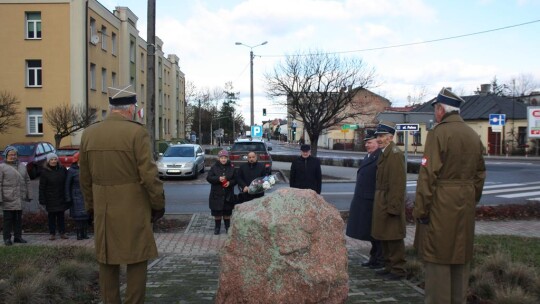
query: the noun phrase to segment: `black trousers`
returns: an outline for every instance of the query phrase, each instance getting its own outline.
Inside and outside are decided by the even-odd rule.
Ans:
[[[372,263],[378,263],[383,264],[384,262],[384,258],[382,252],[382,245],[380,241],[379,240],[378,240],[371,241],[370,257],[369,261]]]
[[[55,235],[56,233],[57,227],[59,234],[65,234],[65,224],[64,211],[60,211],[58,212],[48,212],[48,221],[49,231],[51,235]]]
[[[20,239],[22,236],[22,210],[3,210],[3,240],[7,240],[11,239],[11,234],[13,230],[15,239]]]

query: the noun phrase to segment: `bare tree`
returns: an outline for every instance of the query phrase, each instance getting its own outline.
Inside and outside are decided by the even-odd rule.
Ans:
[[[407,106],[418,106],[424,103],[427,96],[428,96],[426,87],[424,86],[415,86],[412,93],[410,93],[407,97]]]
[[[93,122],[96,116],[95,109],[86,110],[85,106],[73,106],[68,104],[64,104],[45,111],[44,116],[45,120],[53,127],[56,148],[58,148],[62,139],[80,130],[85,128]]]
[[[534,75],[530,74],[521,74],[516,77],[511,78],[510,82],[506,85],[512,91],[511,96],[524,96],[531,93],[534,90],[540,88],[540,83],[535,79]]]
[[[312,149],[312,154],[317,156],[317,142],[323,131],[337,125],[350,118],[355,118],[364,113],[364,103],[352,102],[358,90],[365,89],[374,85],[374,69],[368,69],[362,60],[358,58],[343,58],[338,55],[320,52],[299,54],[289,55],[275,67],[273,71],[265,74],[267,90],[269,96],[276,99],[286,97],[286,101],[278,101],[277,104],[281,104],[286,106],[293,119],[298,118],[302,121],[310,140],[313,144]]]
[[[20,102],[17,97],[7,91],[0,91],[0,134],[8,133],[9,128],[14,127],[19,128],[21,127],[19,113],[20,115],[19,108]]]

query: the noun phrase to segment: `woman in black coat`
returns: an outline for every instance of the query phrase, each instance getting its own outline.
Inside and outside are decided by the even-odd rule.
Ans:
[[[77,152],[73,157],[74,162],[68,170],[65,185],[65,198],[67,205],[71,205],[70,210],[70,217],[73,218],[76,224],[77,240],[87,239],[89,238],[87,233],[89,216],[85,209],[84,201],[79,182],[79,164],[78,166],[79,153]]]
[[[55,238],[57,227],[61,238],[65,239],[69,238],[65,234],[65,224],[64,213],[68,208],[65,199],[65,192],[66,170],[63,166],[59,164],[57,155],[53,153],[47,155],[47,160],[41,173],[39,187],[39,203],[45,206],[48,213],[48,223],[50,235],[50,240],[55,240]]]
[[[218,235],[220,233],[221,219],[223,218],[225,225],[226,233],[230,226],[230,218],[234,205],[234,187],[236,184],[235,171],[228,157],[228,152],[225,150],[221,150],[218,154],[219,160],[212,166],[207,175],[207,180],[211,185],[209,197],[209,205],[212,215],[215,219],[215,223],[214,234]]]
[[[382,247],[379,241],[374,239],[371,235],[372,218],[374,198],[376,182],[377,162],[381,151],[378,147],[375,135],[373,130],[369,130],[364,140],[368,154],[363,160],[357,172],[356,186],[350,208],[349,216],[346,231],[346,235],[352,238],[371,242],[372,247],[370,251],[370,260],[362,264],[363,267],[377,268],[383,267]]]

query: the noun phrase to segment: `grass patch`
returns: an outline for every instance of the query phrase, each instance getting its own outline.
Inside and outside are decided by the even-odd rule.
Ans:
[[[27,245],[21,246],[0,247],[0,294],[5,303],[95,303],[99,300],[98,269],[96,261],[93,257],[93,249],[70,246],[61,247],[53,246],[40,246]]]

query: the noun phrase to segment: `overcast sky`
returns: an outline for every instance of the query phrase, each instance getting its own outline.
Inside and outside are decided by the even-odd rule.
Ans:
[[[223,87],[226,82],[232,82],[235,90],[240,92],[243,117],[249,122],[249,47],[234,45],[238,42],[253,46],[268,40],[268,44],[254,48],[255,57],[254,66],[255,122],[263,120],[262,108],[267,108],[268,118],[284,118],[284,110],[271,104],[264,92],[263,73],[271,70],[276,63],[284,59],[284,55],[314,49],[329,52],[342,52],[341,56],[355,56],[360,58],[370,67],[375,68],[378,86],[371,90],[389,99],[395,107],[407,104],[407,96],[415,96],[424,88],[431,99],[444,86],[452,86],[457,93],[471,94],[483,83],[489,83],[496,76],[500,84],[522,75],[530,75],[540,83],[540,0],[456,0],[452,1],[396,0],[195,0],[156,0],[157,19],[156,33],[164,42],[163,50],[167,54],[176,54],[180,59],[180,68],[186,75],[186,80],[192,82],[199,88]],[[146,23],[147,0],[101,0],[102,4],[112,11],[115,6],[127,6],[139,17],[138,28],[142,37],[146,38]],[[415,44],[410,46],[392,47],[405,44]],[[453,39],[443,39],[456,36],[465,36]],[[420,43],[439,39],[443,41]]]

